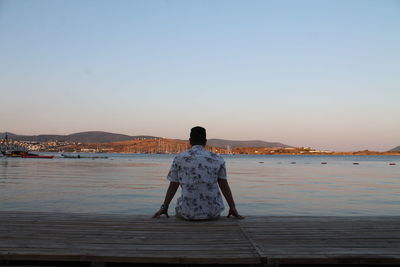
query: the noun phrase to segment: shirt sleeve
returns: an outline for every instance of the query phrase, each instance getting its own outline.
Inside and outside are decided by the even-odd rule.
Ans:
[[[218,173],[218,179],[222,179],[226,180],[227,179],[226,168],[225,163],[224,161],[221,165],[221,166]]]
[[[178,171],[176,157],[173,161],[172,165],[167,176],[167,179],[172,182],[179,182]]]

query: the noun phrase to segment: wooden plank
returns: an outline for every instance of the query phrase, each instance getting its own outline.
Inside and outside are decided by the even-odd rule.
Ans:
[[[393,216],[389,217],[285,217],[267,217],[251,218],[245,222],[241,223],[242,228],[246,233],[261,249],[268,259],[267,264],[332,264],[353,263],[376,264],[400,264],[400,217]]]
[[[238,220],[222,218],[216,221],[202,222],[189,222],[173,218],[152,219],[147,216],[48,213],[0,212],[0,259],[10,260],[82,261],[103,263],[112,262],[162,263],[207,264],[217,263],[222,264],[258,264],[263,263],[268,265],[317,263],[322,264],[351,263],[378,264],[400,264],[400,217],[338,217],[334,216],[320,217],[292,217],[288,216],[272,217],[248,217],[244,220]]]
[[[227,220],[204,222],[190,222],[179,220],[175,218],[155,220],[148,217],[138,216],[102,216],[75,214],[17,213],[4,213],[0,213],[2,218],[6,218],[0,225],[0,259],[57,260],[67,261],[114,262],[163,263],[218,263],[257,264],[261,261],[250,243],[245,237],[238,224],[232,220]]]

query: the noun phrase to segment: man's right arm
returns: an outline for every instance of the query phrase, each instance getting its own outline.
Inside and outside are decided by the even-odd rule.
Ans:
[[[154,214],[153,218],[159,218],[161,214],[165,214],[168,218],[169,217],[168,213],[168,209],[169,205],[175,194],[180,184],[179,182],[177,162],[177,158],[175,157],[172,164],[168,174],[167,178],[170,182],[169,187],[168,187],[164,202],[160,209]]]
[[[163,205],[166,205],[164,206],[168,207],[174,196],[176,192],[179,187],[180,184],[176,182],[170,182],[165,198]]]
[[[176,182],[170,182],[169,187],[168,187],[164,202],[162,206],[159,211],[158,211],[154,214],[153,218],[158,218],[163,214],[164,214],[168,217],[169,217],[168,213],[168,209],[169,205],[175,194],[180,184]]]

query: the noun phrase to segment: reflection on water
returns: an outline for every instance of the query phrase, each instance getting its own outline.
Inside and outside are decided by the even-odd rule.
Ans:
[[[248,215],[397,215],[400,204],[400,158],[393,156],[226,156],[228,176],[240,213]],[[165,177],[169,169],[173,156],[169,155],[126,155],[110,154],[108,159],[36,159],[0,158],[0,210],[84,212],[102,213],[151,214],[159,207],[163,200],[168,182]],[[393,161],[398,165],[388,165]]]

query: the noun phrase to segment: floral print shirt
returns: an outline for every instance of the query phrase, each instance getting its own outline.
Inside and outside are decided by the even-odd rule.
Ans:
[[[181,216],[186,219],[192,220],[207,219],[218,217],[223,210],[224,206],[218,183],[218,179],[227,179],[226,172],[225,162],[222,157],[214,153],[207,151],[203,146],[195,145],[190,149],[177,155],[174,159],[170,170],[166,179],[170,181],[179,183],[181,187],[181,196],[177,199],[176,211]]]

